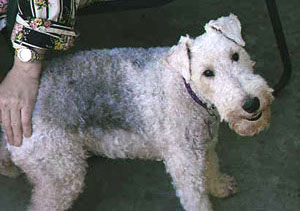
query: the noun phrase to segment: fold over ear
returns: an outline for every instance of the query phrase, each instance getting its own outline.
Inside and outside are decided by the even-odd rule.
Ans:
[[[205,26],[205,30],[208,32],[212,31],[211,30],[220,32],[221,33],[226,37],[231,40],[235,42],[237,44],[241,46],[245,46],[245,43],[241,35],[241,25],[239,20],[236,15],[232,14],[230,14],[230,15],[226,17],[222,17],[216,20],[212,20],[208,23]]]
[[[172,47],[168,53],[166,60],[167,65],[176,71],[177,71],[182,74],[182,75],[188,83],[191,77],[190,66],[190,47],[192,43],[192,39],[190,39],[188,35],[185,37],[181,36],[181,37],[177,45]]]

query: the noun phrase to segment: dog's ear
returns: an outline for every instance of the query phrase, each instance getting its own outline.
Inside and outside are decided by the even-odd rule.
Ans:
[[[188,83],[191,77],[190,62],[190,47],[192,43],[192,40],[188,35],[184,37],[182,36],[179,41],[177,45],[172,47],[168,53],[167,57],[166,58],[166,65],[177,71],[180,72]]]
[[[221,33],[227,38],[233,41],[237,44],[241,46],[245,46],[245,43],[243,39],[242,40],[241,29],[241,25],[239,20],[236,15],[230,14],[230,15],[226,17],[222,17],[216,20],[212,20],[208,23],[205,26],[205,30],[208,32],[213,31],[217,31]]]

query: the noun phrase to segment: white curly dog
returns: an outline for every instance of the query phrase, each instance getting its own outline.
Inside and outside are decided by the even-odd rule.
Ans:
[[[83,188],[87,165],[86,158],[92,154],[113,158],[136,158],[160,160],[164,162],[167,172],[171,175],[176,192],[184,209],[190,211],[202,211],[213,210],[208,195],[209,193],[218,197],[226,197],[238,191],[233,177],[220,173],[215,148],[218,137],[217,133],[219,122],[225,120],[234,131],[243,136],[253,136],[268,126],[270,119],[270,105],[273,99],[272,90],[263,78],[253,73],[253,62],[243,47],[245,44],[241,36],[241,27],[238,18],[232,14],[210,22],[205,25],[205,33],[194,39],[187,36],[181,38],[178,44],[172,47],[164,47],[146,49],[140,48],[124,48],[108,50],[94,50],[81,52],[49,62],[43,74],[33,120],[33,134],[31,138],[25,138],[22,147],[8,146],[4,137],[2,143],[0,169],[3,174],[15,177],[17,169],[14,164],[23,170],[34,187],[29,211],[59,211],[69,209]]]

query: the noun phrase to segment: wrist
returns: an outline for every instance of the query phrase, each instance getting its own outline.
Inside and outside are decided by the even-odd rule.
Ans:
[[[34,62],[22,62],[16,55],[14,58],[14,64],[12,70],[11,68],[11,72],[17,73],[18,74],[22,74],[22,75],[34,78],[39,78],[41,73],[42,67],[42,61]]]

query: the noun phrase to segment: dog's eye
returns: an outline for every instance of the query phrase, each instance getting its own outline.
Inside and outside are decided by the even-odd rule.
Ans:
[[[233,53],[231,58],[232,60],[237,62],[239,59],[239,54],[238,53],[234,53],[234,55]]]
[[[212,77],[215,76],[214,71],[207,69],[209,70],[206,70],[203,72],[204,76],[208,77]]]

